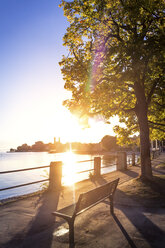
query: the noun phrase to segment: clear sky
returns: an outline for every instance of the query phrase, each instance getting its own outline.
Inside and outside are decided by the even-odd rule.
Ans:
[[[93,142],[99,141],[106,134],[113,134],[111,125],[105,125],[100,121],[95,122],[91,120],[91,128],[83,130],[78,124],[77,120],[62,106],[62,101],[71,95],[70,93],[64,90],[64,84],[58,63],[61,59],[63,54],[67,54],[67,50],[62,44],[62,38],[68,24],[66,19],[63,15],[63,10],[58,7],[60,0],[0,0],[0,89],[0,149],[8,149],[11,147],[15,148],[19,145],[25,143],[32,144],[36,141],[41,140],[45,142],[53,142],[53,137],[61,137],[62,142],[70,141]]]

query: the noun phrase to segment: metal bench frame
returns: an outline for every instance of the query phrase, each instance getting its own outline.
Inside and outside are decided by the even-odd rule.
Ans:
[[[82,213],[92,207],[103,201],[107,198],[109,198],[110,202],[110,213],[112,214],[114,213],[113,198],[119,181],[119,177],[118,179],[114,180],[96,188],[87,192],[83,193],[81,193],[78,199],[77,203],[68,206],[62,209],[56,211],[52,213],[55,216],[61,217],[67,221],[69,226],[69,241],[70,245],[74,245],[74,223],[76,216]]]

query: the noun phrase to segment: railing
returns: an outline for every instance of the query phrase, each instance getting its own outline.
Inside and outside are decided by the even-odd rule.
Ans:
[[[49,188],[52,189],[55,187],[57,187],[57,188],[61,185],[62,169],[62,162],[51,162],[50,165],[46,166],[42,166],[30,168],[20,169],[17,170],[3,171],[0,172],[0,175],[5,174],[20,172],[28,171],[46,168],[49,168],[49,178],[31,182],[17,185],[0,189],[0,191],[3,191],[12,189],[26,186],[30,185],[44,182],[49,181]],[[94,160],[91,160],[77,161],[77,163],[92,162],[94,162],[94,167],[91,169],[86,170],[77,172],[75,173],[78,174],[85,173],[94,171],[94,176],[100,176],[101,174],[101,169],[110,167],[112,166],[111,164],[107,166],[101,166],[101,158],[99,157],[95,157]],[[127,160],[125,151],[120,153],[118,153],[117,159],[117,163],[119,167],[117,168],[118,170],[125,169],[127,165]],[[135,163],[135,155],[132,155],[132,165],[136,164]],[[112,164],[115,165],[117,164]],[[120,167],[119,165],[120,163]]]
[[[50,168],[50,165],[46,166],[42,166],[29,168],[14,170],[6,171],[2,171],[1,170],[0,175],[5,174],[21,172],[29,171],[34,170],[48,168]],[[10,190],[11,189],[22,187],[34,184],[45,182],[50,180],[50,176],[49,178],[41,180],[31,182],[17,185],[9,187],[3,188],[0,189],[0,191]],[[94,164],[94,168],[86,170],[76,172],[76,174],[80,174],[94,171],[95,166]],[[76,163],[93,162],[96,160],[85,160],[83,161],[77,161]],[[108,166],[104,166],[100,168],[106,168],[112,166],[110,165]]]
[[[40,180],[36,181],[23,184],[18,185],[5,188],[0,189],[0,191],[8,190],[16,188],[30,185],[43,182],[48,181],[50,180],[48,179],[42,179],[44,180]]]
[[[8,171],[4,171],[0,172],[0,175],[3,174],[13,173],[26,171],[39,169],[51,167],[49,166],[42,166],[38,167],[29,168],[14,170]],[[0,189],[0,191],[8,190],[16,188],[30,185],[43,182],[50,180],[48,179],[42,179],[44,180],[40,180],[36,181],[23,184],[13,186]]]
[[[75,173],[78,174],[89,172],[94,171],[94,167],[93,169],[83,170],[85,171],[79,171]],[[78,161],[75,163],[79,163],[90,162],[94,162],[94,160],[84,160],[82,161]]]
[[[35,170],[39,169],[50,168],[50,167],[52,163],[51,164],[47,166],[42,166],[29,168],[14,170],[6,171],[2,171],[1,170],[0,175],[5,174],[20,172]],[[39,183],[49,181],[51,176],[49,178],[41,180],[31,182],[17,185],[9,187],[3,188],[0,189],[0,191],[8,190],[21,187],[30,185]],[[94,171],[94,168],[92,169],[76,172],[76,174],[84,173]],[[83,161],[77,161],[76,163],[92,162],[95,160],[85,160]],[[56,166],[56,161],[55,164]],[[53,165],[54,167],[54,164]]]
[[[153,159],[157,158],[160,154],[161,153],[161,149],[159,149],[155,150],[157,149],[151,151],[151,158]]]

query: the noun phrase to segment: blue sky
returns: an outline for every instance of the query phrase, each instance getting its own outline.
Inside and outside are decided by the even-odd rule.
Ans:
[[[102,123],[97,123],[92,122],[93,130],[80,130],[76,121],[62,105],[62,101],[71,95],[63,89],[64,84],[58,63],[62,59],[62,54],[66,54],[67,50],[62,44],[62,38],[66,30],[68,24],[66,19],[63,15],[63,10],[58,7],[60,0],[0,0],[0,59],[0,111],[1,115],[0,124],[0,149],[15,147],[23,143],[31,144],[38,140],[42,140],[45,142],[53,142],[53,136],[60,137],[65,141],[79,140],[83,142],[92,142],[98,141],[106,133],[112,133],[112,128]],[[100,130],[95,136],[96,128]],[[74,129],[74,135],[71,134]]]

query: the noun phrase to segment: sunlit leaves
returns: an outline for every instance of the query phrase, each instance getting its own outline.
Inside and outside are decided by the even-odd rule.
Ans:
[[[73,112],[80,116],[86,115],[101,114],[108,120],[112,115],[118,115],[121,122],[125,122],[127,129],[116,127],[119,137],[124,137],[123,140],[137,132],[139,127],[137,117],[139,114],[140,109],[146,108],[151,132],[151,138],[156,137],[159,131],[159,136],[163,137],[164,104],[162,100],[164,96],[164,57],[163,49],[165,40],[164,33],[164,14],[165,4],[163,0],[156,1],[152,0],[101,0],[79,0],[65,1],[63,0],[61,5],[70,24],[64,37],[64,44],[69,48],[69,55],[63,58],[60,63],[65,84],[66,89],[72,91],[72,99],[65,102],[65,105]],[[160,125],[152,124],[159,121]],[[157,132],[152,130],[159,128]]]

